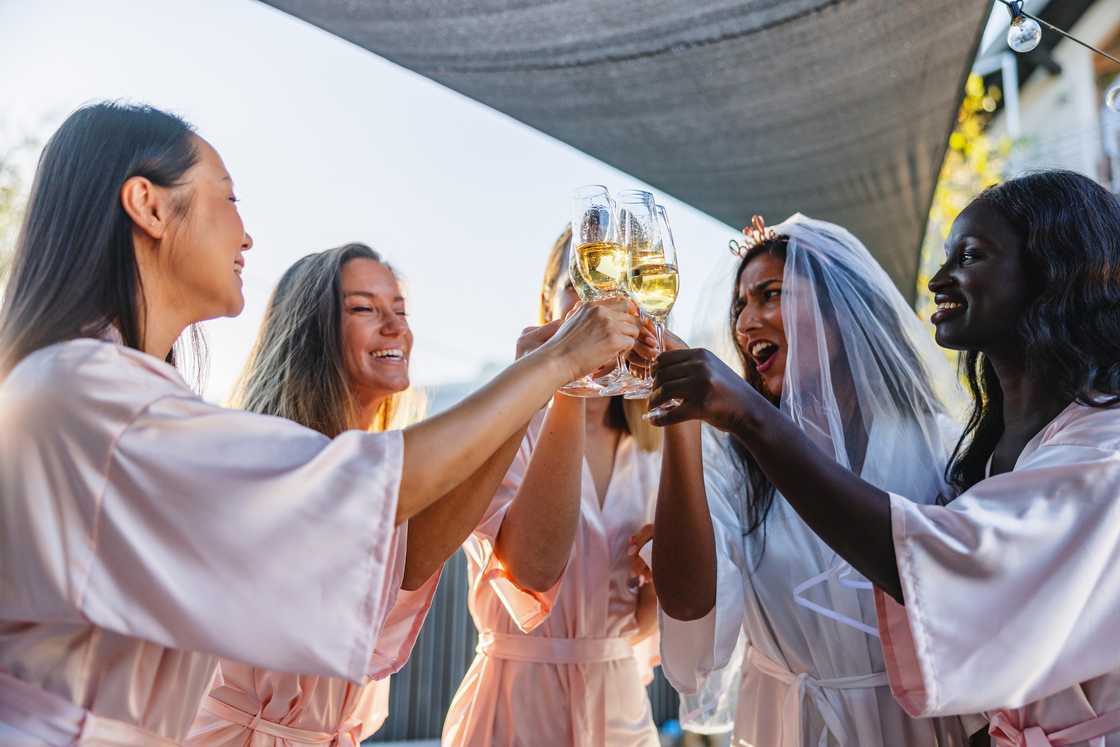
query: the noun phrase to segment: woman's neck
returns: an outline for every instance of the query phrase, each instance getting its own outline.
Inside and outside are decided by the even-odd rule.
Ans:
[[[1025,351],[996,351],[984,354],[992,364],[1002,392],[1002,409],[1004,433],[1020,439],[1032,437],[1069,405],[1070,400],[1056,391],[1053,383],[1037,371],[1028,370]]]
[[[585,418],[586,428],[589,433],[597,433],[601,431],[605,432],[611,430],[609,419],[609,412],[612,399],[603,397],[605,398],[588,398],[586,401]]]
[[[166,360],[176,341],[191,322],[177,319],[174,314],[164,310],[170,307],[161,303],[158,297],[139,299],[141,342],[143,352],[162,360]],[[161,310],[151,314],[151,309]]]
[[[161,273],[158,263],[158,244],[134,231],[135,256],[141,289],[135,298],[142,351],[162,360],[168,357],[175,342],[189,325],[200,320],[191,317],[185,312],[186,306],[181,295],[165,284],[165,275]]]
[[[364,398],[359,398],[357,402],[358,425],[359,429],[368,431],[374,426],[379,411],[384,402],[388,399],[388,395],[378,395],[370,397]]]

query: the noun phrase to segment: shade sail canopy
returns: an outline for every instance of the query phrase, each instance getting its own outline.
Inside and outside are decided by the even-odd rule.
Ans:
[[[423,0],[265,0],[276,7],[503,112],[635,176],[733,226],[744,226],[756,212],[774,224],[796,211],[845,225],[862,238],[908,297],[913,295],[919,248],[935,181],[978,39],[992,5],[984,0],[732,0]]]

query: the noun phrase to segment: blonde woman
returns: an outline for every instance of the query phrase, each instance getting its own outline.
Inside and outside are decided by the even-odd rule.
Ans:
[[[656,598],[652,587],[633,584],[629,549],[632,537],[653,519],[661,457],[659,433],[640,419],[646,403],[615,398],[580,399],[556,395],[551,406],[534,419],[509,472],[465,548],[469,562],[470,608],[479,632],[479,650],[450,707],[443,734],[444,745],[658,745],[645,687],[655,662]],[[570,233],[560,236],[549,256],[540,299],[541,323],[562,318],[577,300],[567,274]]]
[[[419,404],[410,387],[409,365],[413,339],[407,316],[405,293],[393,269],[368,245],[353,243],[303,257],[285,273],[273,294],[252,353],[239,383],[234,405],[256,413],[284,417],[333,437],[347,430],[381,431],[409,425],[421,416]],[[440,503],[401,525],[393,538],[391,573],[385,576],[383,594],[396,597],[378,634],[373,655],[376,667],[372,680],[360,685],[343,679],[273,672],[228,659],[222,660],[214,686],[196,718],[188,744],[195,747],[252,744],[257,747],[326,744],[356,745],[376,731],[387,717],[389,676],[406,662],[432,600],[442,563],[472,530],[511,461],[521,434]],[[260,559],[264,563],[300,562],[278,554]]]

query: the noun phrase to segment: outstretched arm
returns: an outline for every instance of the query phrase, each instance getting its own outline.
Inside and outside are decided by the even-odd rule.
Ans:
[[[655,391],[650,401],[651,407],[675,397],[684,403],[653,422],[660,426],[701,419],[739,439],[751,453],[759,467],[819,537],[873,583],[901,603],[902,595],[891,528],[889,495],[855,475],[818,449],[795,424],[708,350],[696,349],[664,352],[655,363]],[[657,547],[655,543],[655,578]]]
[[[459,548],[478,524],[513,461],[528,425],[524,425],[510,438],[469,478],[446,495],[410,520],[406,554],[406,564],[402,586],[406,590],[417,590]],[[516,355],[517,360],[537,349],[553,336],[560,327],[562,319],[542,326],[526,328],[518,341]]]
[[[517,433],[563,383],[596,369],[603,360],[632,347],[639,331],[631,302],[615,299],[586,305],[566,320],[553,339],[534,352],[515,362],[488,384],[449,410],[404,430],[404,456],[396,519],[398,525],[422,511],[472,475],[504,443]]]
[[[495,547],[495,553],[519,587],[542,593],[554,585],[566,566],[579,522],[585,435],[585,406],[581,399],[558,395],[545,418],[540,435],[522,482],[502,524]]]
[[[401,587],[413,591],[423,585],[462,544],[478,524],[513,461],[525,432],[524,427],[505,443],[469,478],[438,501],[409,520],[405,570]]]

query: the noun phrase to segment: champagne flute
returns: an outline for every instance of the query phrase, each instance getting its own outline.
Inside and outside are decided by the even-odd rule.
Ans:
[[[659,232],[655,215],[655,200],[653,194],[644,190],[623,190],[617,194],[619,225],[619,241],[623,249],[626,268],[621,287],[621,291],[635,300],[631,292],[630,267],[650,262],[660,251]],[[631,399],[648,397],[650,390],[650,381],[633,376],[623,362],[613,381],[611,392]]]
[[[676,249],[665,208],[659,204],[654,208],[661,241],[661,251],[659,257],[650,262],[630,267],[630,293],[641,309],[653,319],[656,332],[658,353],[664,350],[664,325],[678,295],[679,279]],[[673,398],[644,413],[643,418],[648,420],[665,414],[682,403],[681,399]]]
[[[618,209],[603,185],[591,185],[577,189],[575,194],[572,231],[574,247],[570,265],[573,284],[580,294],[581,285],[588,296],[583,299],[624,297],[627,265],[625,250],[619,242]],[[612,396],[624,393],[634,381],[626,368],[622,353],[617,356],[615,369],[597,382],[603,387],[599,396]]]
[[[623,245],[627,251],[627,291],[644,316],[654,318],[658,315],[666,315],[673,304],[671,299],[667,308],[662,309],[655,298],[654,277],[649,273],[665,266],[665,261],[660,232],[655,213],[656,203],[652,194],[643,190],[627,190],[619,193],[620,230]],[[652,379],[648,374],[648,365],[644,374],[624,395],[628,399],[647,399],[652,390]]]
[[[586,302],[615,295],[625,271],[625,264],[621,248],[617,241],[617,215],[615,205],[606,187],[601,185],[587,185],[577,189],[573,195],[572,236],[569,252],[569,279],[580,300]],[[560,391],[571,396],[594,397],[611,395],[609,388],[613,381],[613,375],[608,375],[601,384],[587,375],[562,387]]]

